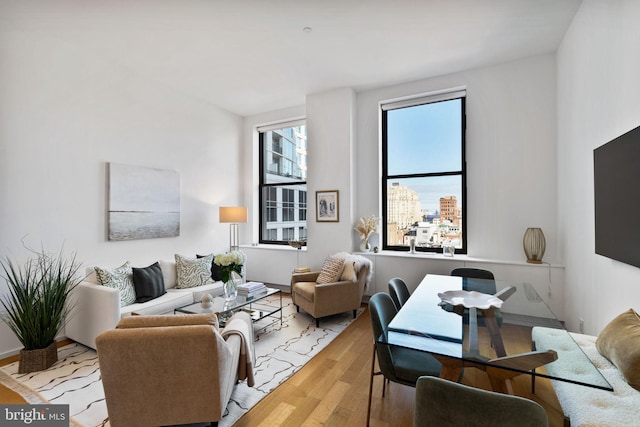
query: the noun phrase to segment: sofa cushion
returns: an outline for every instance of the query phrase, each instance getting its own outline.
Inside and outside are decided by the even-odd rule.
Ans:
[[[159,263],[157,262],[145,268],[132,268],[134,288],[135,288],[136,302],[145,302],[158,297],[162,295],[166,292],[164,286],[164,281],[161,269]]]
[[[310,302],[314,302],[316,282],[296,282],[294,285],[294,291],[297,296],[300,296]]]
[[[629,384],[636,389],[640,391],[640,316],[632,309],[629,310],[619,315],[608,324],[599,335],[596,341],[597,351],[605,357],[615,365]]]
[[[200,302],[202,298],[205,294],[209,294],[213,297],[219,296],[224,293],[223,287],[223,283],[219,281],[215,282],[211,282],[207,284],[200,286],[195,287],[178,289],[179,288],[168,289],[167,292],[176,292],[187,293],[192,295],[193,302]]]
[[[121,307],[127,306],[136,302],[136,296],[132,276],[132,268],[129,261],[121,266],[111,270],[95,266],[95,269],[99,284],[120,290],[120,303]]]
[[[215,281],[221,281],[222,279],[222,271],[221,266],[218,265],[213,262],[212,261],[211,268],[211,278]],[[196,258],[202,258],[207,257],[204,255],[196,255]],[[215,254],[213,254],[214,258],[215,260]]]
[[[212,283],[211,274],[211,265],[213,261],[213,254],[207,256],[202,258],[190,258],[175,254],[177,281],[176,288],[182,289],[205,285],[206,284]]]
[[[183,307],[193,303],[193,297],[191,293],[187,292],[168,292],[159,297],[144,303],[135,303],[121,308],[121,317],[129,316],[133,314],[144,315],[167,314],[172,314],[176,308]]]
[[[339,258],[329,257],[324,262],[319,275],[316,281],[318,284],[331,283],[336,282],[340,277],[342,273],[344,266],[344,259]]]

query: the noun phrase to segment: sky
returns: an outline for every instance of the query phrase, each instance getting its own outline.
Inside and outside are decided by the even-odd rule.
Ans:
[[[461,99],[453,100],[388,111],[387,116],[389,176],[407,174],[453,171],[458,172],[462,170],[461,137]],[[461,208],[462,206],[461,176],[454,177],[440,177],[400,179],[390,179],[390,183],[397,182],[415,190],[419,195],[423,209],[427,209],[431,212],[438,210],[440,197],[455,195]]]

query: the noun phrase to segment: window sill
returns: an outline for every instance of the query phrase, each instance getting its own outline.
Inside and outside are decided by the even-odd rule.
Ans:
[[[288,245],[261,244],[252,244],[250,245],[240,245],[240,248],[246,249],[269,250],[298,251],[297,249]],[[306,252],[307,250],[306,246],[299,249],[301,251]]]
[[[549,268],[564,268],[563,265],[549,263],[544,261],[540,264],[527,263],[526,260],[521,261],[511,260],[503,260],[488,258],[480,258],[462,254],[451,256],[446,256],[440,253],[430,252],[419,252],[413,253],[397,251],[380,251],[376,253],[372,252],[354,252],[360,255],[379,257],[413,258],[427,260],[477,263],[492,264],[512,265]]]

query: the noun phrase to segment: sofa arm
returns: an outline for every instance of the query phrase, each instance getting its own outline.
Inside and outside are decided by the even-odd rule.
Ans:
[[[291,285],[293,286],[294,283],[301,282],[316,282],[317,278],[320,274],[319,270],[314,272],[298,273],[293,273],[291,279]]]
[[[65,325],[65,333],[66,337],[91,348],[96,349],[95,339],[99,334],[107,330],[115,328],[119,321],[121,316],[119,290],[87,282],[81,282],[71,293],[69,297],[70,314]]]

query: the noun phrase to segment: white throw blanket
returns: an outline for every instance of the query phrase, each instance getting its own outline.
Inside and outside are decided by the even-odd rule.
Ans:
[[[345,264],[345,270],[343,271],[342,280],[345,280],[345,272],[348,266],[352,266],[353,277],[349,279],[355,282],[357,280],[357,275],[362,267],[366,266],[368,269],[367,277],[365,279],[365,289],[367,289],[371,281],[373,274],[373,265],[371,261],[367,258],[359,255],[353,254],[346,252],[340,252],[333,255],[332,257],[336,258],[340,258],[344,260]]]
[[[248,313],[242,312],[238,312],[232,317],[221,332],[222,337],[225,338],[231,335],[238,335],[241,340],[240,359],[238,365],[238,379],[242,380],[246,379],[248,387],[253,387],[255,383],[253,368],[255,364],[254,342],[252,321]]]

